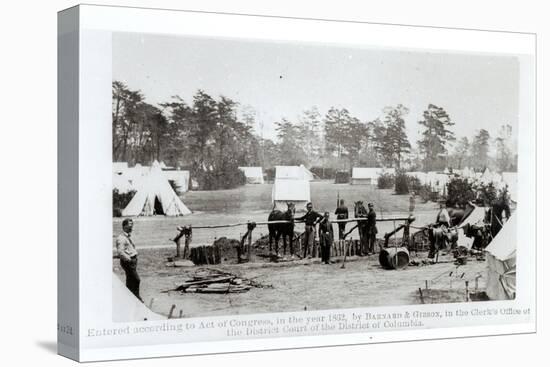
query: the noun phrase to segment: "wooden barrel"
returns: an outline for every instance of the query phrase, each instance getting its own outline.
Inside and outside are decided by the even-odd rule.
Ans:
[[[379,256],[379,262],[381,266],[385,269],[401,269],[407,267],[409,263],[409,253],[406,247],[389,247],[381,249]]]

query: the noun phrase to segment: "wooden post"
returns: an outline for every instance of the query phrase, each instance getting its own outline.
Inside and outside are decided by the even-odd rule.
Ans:
[[[176,259],[182,258],[181,253],[181,238],[185,235],[185,243],[184,247],[183,258],[185,259],[189,258],[190,253],[189,249],[191,241],[192,235],[192,229],[191,224],[187,226],[178,226],[177,229],[179,233],[173,240],[176,244]]]
[[[344,255],[342,264],[341,268],[344,269],[345,269],[345,265],[347,250],[346,245],[344,242]]]
[[[253,230],[252,228],[249,232],[248,239],[248,244],[247,242],[248,247],[247,256],[247,260],[250,260],[251,255],[252,243],[252,236]]]
[[[176,307],[175,304],[173,304],[170,309],[168,316],[168,319],[171,319],[173,315],[173,313]]]
[[[469,281],[465,281],[465,288],[466,298],[466,302],[469,302],[469,293],[468,289]]]
[[[188,259],[190,255],[190,246],[192,239],[192,227],[193,226],[189,225],[187,231],[187,233],[185,233],[185,240],[183,257],[184,259]]]

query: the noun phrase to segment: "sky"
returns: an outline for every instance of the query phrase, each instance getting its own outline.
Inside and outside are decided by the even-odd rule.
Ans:
[[[332,45],[280,42],[265,42],[214,38],[186,37],[146,34],[114,33],[113,38],[113,79],[126,83],[130,89],[142,91],[148,103],[156,104],[169,101],[177,95],[190,104],[197,90],[201,89],[213,97],[226,96],[239,103],[241,107],[248,106],[256,111],[257,124],[256,131],[260,135],[260,122],[263,122],[263,138],[276,138],[275,122],[285,118],[295,122],[303,111],[315,105],[323,116],[331,107],[346,108],[361,121],[370,121],[383,116],[382,108],[402,104],[411,110],[405,118],[407,133],[412,144],[416,145],[421,128],[418,123],[429,103],[445,108],[455,125],[453,129],[457,137],[466,136],[470,138],[480,129],[487,129],[494,138],[502,124],[511,124],[516,136],[518,121],[519,66],[517,57],[486,54],[440,53],[394,49],[340,47]]]

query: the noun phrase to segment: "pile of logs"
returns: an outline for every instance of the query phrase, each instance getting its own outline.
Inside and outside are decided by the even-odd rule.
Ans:
[[[215,293],[219,294],[234,293],[241,293],[246,292],[253,287],[263,287],[263,286],[251,280],[240,278],[233,274],[211,269],[199,269],[188,279],[176,286],[175,290],[184,293]]]
[[[198,246],[190,248],[190,260],[196,265],[201,265],[220,264],[222,258],[220,248],[216,246],[208,245],[201,245],[203,246]]]

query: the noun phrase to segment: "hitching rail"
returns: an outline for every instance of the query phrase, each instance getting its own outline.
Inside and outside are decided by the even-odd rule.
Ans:
[[[245,240],[248,240],[247,258],[250,258],[250,254],[252,245],[251,240],[253,231],[257,225],[263,225],[287,223],[292,223],[291,221],[283,220],[279,220],[275,221],[269,221],[255,222],[251,221],[228,224],[194,226],[191,225],[177,226],[178,234],[173,240],[176,244],[176,258],[181,258],[180,246],[182,237],[185,237],[185,241],[183,258],[189,257],[191,239],[193,229],[208,229],[233,227],[247,225],[247,231],[242,237],[240,241],[239,254],[239,261],[241,261],[241,256],[245,251]],[[376,222],[395,221],[405,221],[408,223],[402,227],[408,226],[415,219],[412,215],[407,217],[389,217],[377,219]],[[360,218],[353,218],[334,220],[331,223],[342,223],[366,221],[369,219],[362,217]],[[304,221],[295,220],[294,223],[303,223]]]
[[[243,225],[247,225],[250,223],[254,223],[257,225],[280,224],[283,223],[291,223],[291,221],[281,220],[275,221],[268,221],[254,222],[252,221],[235,223],[229,224],[209,225],[196,226],[190,225],[193,229],[209,229],[230,227],[234,227]],[[376,222],[395,221],[405,221],[410,219],[414,219],[414,217],[388,217],[386,218],[380,218],[376,219]],[[367,221],[369,218],[348,218],[350,219],[345,219],[331,220],[332,223],[345,223],[352,222]],[[299,221],[297,220],[293,223],[304,223],[304,221]]]

